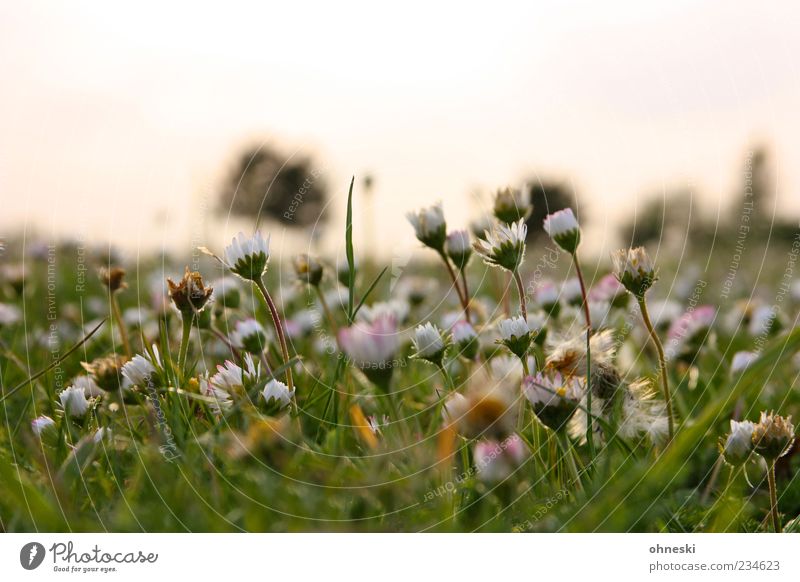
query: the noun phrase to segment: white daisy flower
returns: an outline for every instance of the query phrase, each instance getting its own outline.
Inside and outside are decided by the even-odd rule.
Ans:
[[[381,388],[388,389],[388,385],[394,366],[394,359],[400,346],[400,341],[395,318],[390,315],[381,315],[369,323],[357,322],[352,326],[339,330],[339,343],[343,350],[357,367],[361,369],[370,380]]]
[[[233,392],[241,389],[247,384],[257,381],[260,376],[261,368],[261,363],[256,364],[252,358],[251,354],[247,353],[244,358],[245,362],[245,370],[227,359],[223,365],[217,365],[218,372],[212,376],[209,380],[211,384],[228,392]]]
[[[160,370],[162,366],[157,346],[155,344],[152,346],[155,365],[153,362],[149,353],[142,355],[136,355],[122,367],[122,375],[134,385],[141,387],[146,387],[149,383],[153,376],[157,371],[156,364]]]
[[[525,249],[525,241],[527,234],[527,227],[523,219],[510,225],[498,224],[485,233],[485,239],[480,239],[474,243],[473,247],[489,266],[498,266],[513,272],[517,269],[524,259]]]
[[[231,336],[231,340],[234,346],[253,354],[260,354],[266,346],[267,332],[259,322],[252,318],[237,322],[234,330]]]
[[[251,237],[247,237],[243,232],[239,233],[225,249],[224,254],[224,261],[233,273],[246,280],[254,281],[261,278],[266,271],[270,254],[269,250],[270,236],[263,238],[260,232],[256,231]]]
[[[0,303],[0,326],[12,325],[20,321],[22,314],[19,308],[13,305]]]
[[[464,269],[468,263],[472,253],[472,247],[469,233],[465,230],[455,230],[448,235],[446,241],[446,249],[447,255],[451,258],[458,269]]]
[[[440,364],[444,355],[447,345],[440,330],[433,324],[429,322],[418,326],[415,330],[415,335],[413,342],[416,352],[415,357],[427,360],[435,364]]]
[[[199,393],[213,400],[209,404],[210,408],[215,415],[220,415],[231,408],[233,403],[229,393],[225,390],[216,385],[209,379],[207,375],[201,375],[199,378]]]
[[[39,437],[47,430],[55,427],[55,421],[51,418],[47,416],[43,415],[36,418],[31,421],[31,428],[35,435]]]
[[[512,435],[501,441],[490,439],[482,440],[475,444],[473,455],[478,479],[490,483],[495,483],[503,481],[511,476],[517,467],[523,463],[527,455],[525,446],[517,435]]]
[[[753,439],[753,433],[756,425],[750,421],[745,421],[739,422],[731,419],[730,424],[730,433],[725,442],[721,447],[721,451],[726,461],[733,466],[738,466],[744,463],[748,459],[754,448]]]
[[[747,351],[740,351],[734,354],[731,365],[731,373],[735,375],[744,372],[752,363],[758,359],[758,353]]]
[[[446,222],[444,216],[441,201],[434,205],[426,208],[421,209],[416,212],[410,212],[405,215],[414,228],[417,239],[425,245],[438,251],[443,252],[446,238]]]
[[[645,293],[652,285],[656,278],[655,269],[645,247],[636,247],[638,248],[620,249],[611,254],[614,268],[614,274],[621,284],[632,294],[638,298],[643,298]]]
[[[543,227],[548,236],[565,251],[571,254],[575,253],[580,242],[580,228],[571,208],[567,208],[558,211],[547,216],[544,220]]]
[[[83,389],[72,386],[67,388],[59,394],[61,405],[67,415],[73,417],[83,417],[89,409],[89,403],[85,396]]]
[[[495,217],[502,222],[510,225],[521,219],[524,220],[529,217],[533,209],[533,205],[531,199],[530,189],[527,185],[523,185],[520,189],[508,187],[498,190],[495,196],[493,209]]]
[[[280,409],[287,407],[290,404],[295,392],[294,389],[290,391],[287,385],[277,380],[273,379],[268,382],[262,391],[262,394],[267,404],[277,404]]]

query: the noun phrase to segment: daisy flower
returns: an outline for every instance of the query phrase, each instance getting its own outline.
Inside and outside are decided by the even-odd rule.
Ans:
[[[504,224],[494,225],[491,230],[485,232],[485,238],[475,242],[473,247],[489,266],[498,266],[510,271],[515,272],[524,259],[525,249],[525,241],[527,234],[527,227],[523,219],[510,225]]]
[[[406,217],[414,228],[417,239],[425,245],[441,253],[444,252],[444,247],[446,239],[446,222],[444,216],[441,202],[435,203],[435,205],[412,212],[407,213]]]
[[[581,236],[579,225],[571,208],[568,208],[558,211],[547,216],[544,220],[543,227],[545,231],[555,243],[568,253],[575,254],[579,245]]]

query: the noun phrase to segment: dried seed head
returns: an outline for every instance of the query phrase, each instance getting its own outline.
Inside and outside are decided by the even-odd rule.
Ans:
[[[177,283],[173,282],[170,278],[167,278],[170,297],[177,308],[182,314],[194,314],[201,311],[207,304],[213,292],[213,288],[204,285],[200,272],[191,272],[187,265],[183,278]]]
[[[783,417],[772,412],[768,413],[762,411],[759,423],[754,428],[752,434],[752,441],[756,452],[768,460],[774,460],[784,455],[790,447],[794,439],[794,427],[791,422],[791,416]]]
[[[102,389],[109,392],[120,390],[122,386],[122,367],[127,361],[126,357],[116,354],[111,355],[95,359],[91,362],[82,362],[81,365],[92,377],[97,385]]]
[[[106,268],[104,267],[99,270],[99,277],[102,283],[113,293],[119,290],[127,288],[127,285],[124,281],[124,279],[126,272],[123,268],[118,267]]]

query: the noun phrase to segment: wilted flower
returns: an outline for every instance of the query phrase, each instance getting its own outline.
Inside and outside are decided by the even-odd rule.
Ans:
[[[444,252],[444,248],[446,237],[446,224],[441,203],[441,201],[432,206],[418,210],[417,212],[410,212],[405,215],[414,228],[417,239],[425,245],[439,252]]]
[[[244,350],[252,354],[261,354],[266,344],[267,336],[266,332],[262,325],[255,319],[251,318],[237,322],[234,330],[231,335],[231,340],[234,346]]]
[[[458,351],[458,354],[470,360],[474,359],[477,355],[479,346],[478,334],[470,323],[464,320],[460,320],[453,324],[451,329],[454,342]]]
[[[166,278],[169,289],[169,295],[178,310],[184,315],[193,315],[202,310],[208,302],[213,292],[213,288],[205,286],[200,272],[191,272],[187,265],[183,278],[177,283],[173,282],[170,278]]]
[[[516,403],[519,387],[518,376],[509,375],[504,378],[495,378],[484,369],[480,369],[470,380],[470,384],[463,395],[457,392],[451,393],[445,402],[444,409],[445,421],[454,424],[460,433],[472,438],[480,436],[491,438],[504,438],[514,432],[516,424],[518,407]],[[518,368],[520,363],[515,358]]]
[[[318,286],[322,280],[323,272],[323,266],[317,259],[306,254],[302,254],[294,257],[293,264],[295,272],[299,280],[313,286]]]
[[[152,346],[153,356],[148,353],[144,355],[136,355],[128,362],[122,366],[122,375],[129,380],[131,384],[141,387],[144,387],[148,385],[152,377],[162,366],[157,346],[155,344]]]
[[[112,392],[124,387],[122,380],[121,369],[127,360],[125,357],[115,354],[104,357],[98,358],[89,363],[82,361],[81,365],[92,377],[97,385],[105,391]]]
[[[501,224],[494,226],[491,230],[486,232],[485,240],[479,240],[474,243],[473,247],[483,258],[486,263],[492,266],[498,266],[508,270],[514,272],[523,261],[525,252],[525,241],[527,233],[527,227],[523,219],[511,225]]]
[[[506,479],[525,461],[527,454],[525,445],[517,435],[511,435],[501,442],[493,439],[482,440],[475,444],[473,455],[478,479],[486,482],[495,483]]]
[[[569,419],[577,408],[586,390],[585,378],[574,376],[563,377],[559,372],[552,375],[539,373],[535,375],[526,377],[523,381],[522,389],[525,396],[531,404],[536,415],[544,425],[554,430],[565,428]]]
[[[273,379],[268,382],[262,391],[265,402],[269,405],[277,406],[278,409],[282,409],[288,406],[294,396],[294,390],[290,391],[287,385],[277,380]]]
[[[784,455],[789,449],[794,439],[794,427],[791,422],[791,416],[786,417],[762,411],[759,423],[755,425],[752,435],[752,440],[756,452],[769,461],[774,460]]]
[[[555,242],[565,251],[571,254],[575,254],[579,245],[581,236],[580,228],[571,208],[567,208],[548,215],[545,219],[543,225],[544,230],[551,238]]]
[[[413,341],[416,352],[414,357],[426,360],[436,365],[441,365],[447,347],[447,343],[440,330],[433,324],[429,322],[418,326],[415,330],[415,336]]]
[[[43,415],[36,418],[31,421],[31,428],[34,433],[37,437],[41,437],[42,433],[50,429],[55,429],[55,421],[51,418],[47,416]]]
[[[395,318],[390,315],[382,315],[367,323],[358,322],[350,327],[344,328],[339,331],[339,343],[343,350],[354,363],[374,384],[387,391],[395,363],[394,359],[399,347],[399,337]]]
[[[233,273],[245,280],[255,281],[261,278],[266,270],[270,255],[269,249],[270,235],[265,240],[258,230],[250,237],[246,237],[243,232],[239,232],[237,236],[232,239],[231,244],[224,249],[224,262]]]
[[[82,389],[72,386],[67,388],[59,394],[61,405],[67,415],[73,417],[83,417],[88,410],[89,404]]]
[[[472,253],[472,248],[469,233],[465,230],[455,230],[448,235],[446,241],[446,252],[458,269],[464,269],[468,263]]]
[[[509,187],[498,190],[495,196],[493,209],[495,217],[502,222],[509,225],[518,221],[527,219],[530,215],[533,209],[529,188],[526,185],[519,189],[514,189]]]
[[[127,285],[124,281],[124,279],[126,272],[123,268],[117,267],[109,268],[101,268],[99,271],[99,277],[104,286],[106,286],[112,293],[127,288]]]
[[[730,424],[730,433],[724,443],[720,442],[720,450],[726,462],[734,466],[738,466],[747,461],[754,448],[753,439],[753,434],[755,426],[751,421],[745,421],[739,422],[731,419]]]
[[[526,319],[520,316],[499,321],[499,326],[500,338],[499,342],[506,346],[510,351],[520,358],[524,357],[528,350],[532,339]]]
[[[619,435],[625,438],[632,438],[647,435],[652,443],[662,443],[668,435],[668,422],[665,403],[656,397],[657,393],[649,380],[638,380],[626,387],[623,400],[621,420],[619,426]]]
[[[585,375],[587,370],[586,361],[586,341],[584,335],[576,336],[566,339],[548,338],[548,350],[549,354],[546,360],[546,367],[558,371],[565,375]],[[607,366],[613,366],[616,349],[616,341],[612,330],[605,330],[591,336],[590,341],[592,368]]]
[[[612,260],[614,267],[614,274],[621,284],[634,296],[641,299],[656,279],[656,273],[651,260],[644,247],[635,247],[637,248],[621,249],[612,253]]]

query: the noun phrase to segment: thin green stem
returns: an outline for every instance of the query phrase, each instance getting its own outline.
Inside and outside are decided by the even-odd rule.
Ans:
[[[585,322],[587,327],[586,336],[587,401],[587,408],[589,412],[587,415],[587,422],[586,437],[591,459],[594,460],[595,455],[594,436],[592,416],[592,401],[593,395],[591,381],[591,332],[592,328],[587,290],[582,272],[577,256],[577,251],[572,256],[577,275],[580,285]]]
[[[194,318],[194,314],[182,313],[182,333],[178,361],[179,367],[182,372],[185,372],[185,369],[188,352],[189,341]]]
[[[332,332],[335,336],[338,345],[338,328],[334,319],[331,311],[324,296],[324,294],[319,286],[315,285],[314,287],[320,301],[322,308]]]
[[[452,282],[457,292],[461,304],[467,318],[469,321],[469,306],[465,299],[461,288],[458,282],[458,278],[447,256],[443,251],[439,251],[439,254],[445,265]]]
[[[464,302],[464,306],[465,314],[467,321],[471,323],[470,302],[471,304],[466,271],[466,265],[460,269],[461,278],[463,284]]]
[[[663,346],[652,324],[649,314],[644,296],[637,298],[644,323],[655,346],[657,351],[664,398],[665,399],[668,422],[669,444],[672,440],[674,436],[674,423],[673,412],[664,351]]]
[[[527,321],[527,313],[526,300],[523,283],[519,274],[518,270],[514,270],[512,273],[513,278],[516,284],[519,297],[521,313],[523,318]]]
[[[270,313],[275,330],[278,337],[283,359],[283,364],[287,366],[285,371],[287,386],[290,392],[294,391],[294,386],[291,367],[287,365],[290,361],[289,353],[282,322],[276,307],[261,278],[254,280]],[[294,406],[296,412],[296,398],[295,396]]]
[[[111,308],[112,308],[113,317],[119,328],[125,354],[130,359],[133,355],[127,330],[124,323],[118,301],[115,292],[109,291]]]
[[[775,460],[769,461],[768,476],[768,482],[770,498],[771,512],[771,517],[775,533],[781,533],[782,529],[778,512],[777,493],[775,470]]]

